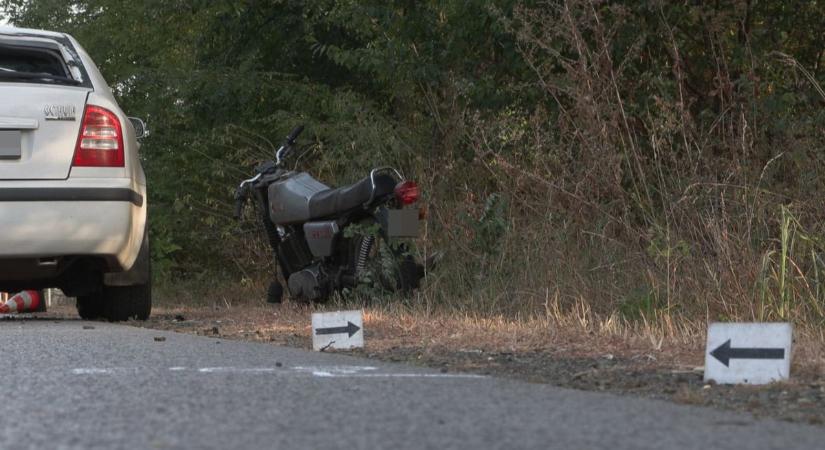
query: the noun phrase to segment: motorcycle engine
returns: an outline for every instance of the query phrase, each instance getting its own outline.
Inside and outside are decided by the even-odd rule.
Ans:
[[[290,275],[288,281],[288,287],[290,294],[294,298],[298,298],[309,301],[319,300],[322,296],[326,278],[320,269],[319,265],[313,265]]]
[[[279,259],[279,263],[284,265],[287,273],[296,273],[311,264],[313,260],[313,256],[302,233],[291,232],[281,237],[281,241],[278,247]]]

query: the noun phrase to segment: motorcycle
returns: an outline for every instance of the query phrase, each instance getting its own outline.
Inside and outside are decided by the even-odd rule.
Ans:
[[[301,301],[325,301],[335,292],[354,289],[362,283],[388,290],[409,292],[418,287],[426,268],[410,254],[408,245],[398,239],[418,237],[422,212],[415,205],[421,196],[417,183],[406,179],[395,169],[388,167],[374,168],[367,177],[352,185],[336,188],[329,187],[305,172],[287,170],[284,164],[304,126],[297,126],[276,151],[274,161],[267,161],[256,168],[256,175],[240,183],[235,193],[235,217],[240,220],[245,204],[252,198],[291,298]],[[268,287],[267,300],[272,303],[280,302],[285,290],[277,279]]]

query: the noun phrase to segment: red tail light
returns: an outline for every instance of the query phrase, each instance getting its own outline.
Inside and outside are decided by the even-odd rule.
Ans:
[[[124,167],[124,150],[122,128],[120,121],[113,112],[98,106],[88,105],[85,110],[82,124],[75,151],[73,166],[86,167]]]
[[[403,181],[396,185],[395,190],[394,189],[396,197],[402,205],[409,205],[415,203],[419,199],[420,193],[418,185],[412,181]]]

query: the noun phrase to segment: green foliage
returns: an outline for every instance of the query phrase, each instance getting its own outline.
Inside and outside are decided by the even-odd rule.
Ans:
[[[653,319],[658,311],[663,309],[660,298],[654,290],[647,288],[638,288],[629,292],[627,296],[620,304],[618,309],[622,316],[629,320]]]
[[[471,225],[474,232],[473,247],[476,251],[489,255],[494,255],[498,253],[507,229],[508,224],[506,215],[507,211],[507,200],[498,193],[493,193],[487,197],[481,215],[477,220],[473,220]]]
[[[427,236],[416,248],[448,250],[444,270],[450,277],[434,287],[436,298],[488,292],[500,311],[515,291],[540,303],[549,289],[566,298],[597,297],[606,311],[618,310],[635,319],[663,310],[688,309],[734,319],[756,310],[766,318],[821,315],[823,268],[821,260],[822,208],[814,199],[824,196],[825,100],[821,24],[825,19],[825,2],[780,0],[713,2],[546,0],[384,0],[251,1],[0,0],[0,6],[13,24],[66,31],[76,36],[96,61],[128,114],[146,118],[152,131],[141,149],[150,184],[151,221],[156,267],[169,279],[217,276],[252,279],[271,268],[271,256],[256,231],[239,233],[230,217],[232,189],[256,163],[271,157],[278,142],[298,122],[308,125],[294,164],[330,184],[353,182],[376,165],[393,165],[423,184],[430,211]]]
[[[821,258],[825,251],[825,241],[805,230],[799,221],[787,207],[781,206],[780,211],[779,234],[778,239],[773,239],[770,247],[763,253],[760,274],[757,283],[759,306],[757,317],[760,321],[787,321],[797,317],[807,317],[815,319],[820,325],[825,319],[825,290],[823,284],[825,277],[825,261]]]
[[[370,251],[363,271],[358,274],[358,284],[352,291],[348,290],[343,293],[347,295],[352,294],[357,298],[372,301],[398,297],[397,287],[399,278],[402,277],[402,261],[410,256],[413,250],[408,243],[396,238],[388,238],[383,235],[380,224],[369,221],[353,224],[344,229],[343,237],[348,239],[371,238],[372,242]]]
[[[295,124],[306,123],[308,132],[300,140],[308,145],[299,153],[301,166],[331,184],[355,181],[376,165],[409,166],[416,134],[382,110],[381,96],[361,94],[360,78],[327,57],[314,56],[311,48],[319,5],[293,1],[265,2],[132,2],[121,0],[34,2],[8,0],[0,3],[15,25],[60,30],[73,34],[92,55],[127,113],[145,118],[152,133],[143,143],[142,156],[149,179],[152,235],[156,244],[156,268],[170,276],[183,276],[204,270],[226,271],[227,265],[221,260],[230,256],[235,225],[230,217],[232,188],[250,175],[252,166],[271,157],[277,144]]]

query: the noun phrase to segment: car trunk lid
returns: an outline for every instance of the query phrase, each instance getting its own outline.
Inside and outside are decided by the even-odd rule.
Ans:
[[[23,83],[0,83],[0,96],[3,100],[0,104],[0,180],[66,179],[70,172],[86,100],[90,89],[81,87],[31,84]]]

